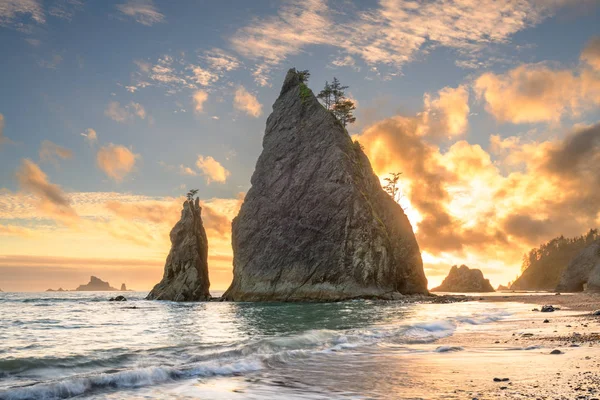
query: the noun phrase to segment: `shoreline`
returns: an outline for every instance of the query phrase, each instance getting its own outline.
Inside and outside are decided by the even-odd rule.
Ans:
[[[572,293],[562,294],[558,293],[538,294],[533,293],[529,294],[524,294],[516,292],[495,292],[498,293],[506,293],[505,297],[497,295],[492,296],[484,294],[477,296],[473,296],[470,300],[475,301],[499,303],[506,302],[516,302],[526,304],[534,304],[540,307],[543,305],[551,305],[558,306],[565,309],[576,311],[583,311],[592,312],[600,309],[600,293]]]

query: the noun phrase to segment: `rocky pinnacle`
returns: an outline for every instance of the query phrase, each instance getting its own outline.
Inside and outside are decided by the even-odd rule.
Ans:
[[[194,201],[184,201],[180,220],[176,224],[170,232],[171,248],[165,264],[163,279],[152,290],[147,297],[148,300],[195,301],[210,300],[207,254],[208,256],[208,245],[207,238],[201,217],[201,209],[198,198]]]
[[[280,94],[267,121],[262,153],[259,157],[249,190],[239,213],[232,223],[232,242],[234,254],[234,279],[223,298],[235,301],[329,301],[356,298],[396,298],[404,294],[427,293],[427,281],[425,277],[419,248],[410,223],[402,209],[383,189],[360,145],[353,141],[335,116],[321,105],[293,68],[288,72]]]

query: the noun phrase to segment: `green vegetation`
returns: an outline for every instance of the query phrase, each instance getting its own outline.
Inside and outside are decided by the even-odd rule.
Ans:
[[[553,290],[559,282],[562,272],[573,258],[583,249],[600,238],[599,229],[591,229],[587,234],[572,238],[566,238],[562,235],[543,244],[538,248],[534,248],[524,255],[521,269],[522,273],[520,277],[515,281],[511,287],[513,289],[527,289],[531,290],[538,289]]]
[[[304,82],[299,85],[300,89],[300,96],[303,104],[307,101],[309,100],[312,95],[312,91],[307,86]]]

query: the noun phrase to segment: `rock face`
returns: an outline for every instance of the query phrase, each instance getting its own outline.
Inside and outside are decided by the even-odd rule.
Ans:
[[[328,301],[355,298],[394,298],[402,294],[427,293],[427,281],[424,274],[419,248],[409,221],[400,206],[384,191],[360,145],[352,140],[338,120],[318,102],[311,91],[300,80],[295,70],[289,70],[280,94],[267,121],[262,151],[251,180],[252,185],[237,216],[232,223],[232,242],[234,254],[233,282],[223,297],[233,301]]]
[[[118,290],[110,286],[108,282],[103,281],[95,276],[91,276],[88,284],[84,285],[80,285],[75,291],[115,291]]]
[[[121,291],[127,291],[127,288],[125,283],[122,283],[120,290]]]
[[[562,292],[577,292],[585,290],[595,292],[600,292],[600,241],[596,241],[581,251],[568,265],[563,272],[556,290]]]
[[[201,209],[198,198],[195,202],[189,201],[184,202],[180,220],[176,224],[170,232],[171,249],[167,258],[162,281],[155,286],[146,298],[149,300],[194,301],[202,301],[210,299],[207,255],[208,257],[208,241],[201,217]]]
[[[450,272],[439,287],[432,289],[432,292],[495,292],[488,279],[485,279],[480,269],[471,269],[465,265],[458,267],[456,265],[451,267]]]

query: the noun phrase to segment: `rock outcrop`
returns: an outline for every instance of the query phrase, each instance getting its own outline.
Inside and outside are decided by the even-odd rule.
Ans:
[[[234,301],[330,301],[354,298],[395,298],[403,294],[428,294],[419,247],[410,223],[402,209],[383,189],[359,143],[353,142],[345,129],[332,113],[324,108],[293,69],[288,72],[280,94],[267,121],[262,151],[251,180],[252,185],[237,216],[232,223],[232,242],[234,254],[233,282],[222,298]]]
[[[155,286],[146,298],[150,300],[193,301],[204,301],[210,299],[208,269],[208,241],[201,217],[201,209],[198,198],[194,201],[184,201],[180,220],[176,224],[170,232],[171,249],[167,258],[162,281]]]
[[[561,276],[559,283],[556,288],[556,291],[563,292],[576,292],[585,291],[600,292],[600,240],[593,243],[581,251],[566,267]]]
[[[433,292],[494,292],[494,290],[488,279],[485,279],[480,269],[471,269],[465,265],[458,267],[456,265],[451,267],[449,274],[444,280],[441,285],[431,290]]]
[[[500,283],[496,289],[496,291],[503,291],[510,290],[508,286],[502,285]]]
[[[80,285],[75,291],[117,291],[117,289],[111,287],[109,283],[102,280],[92,275],[88,284],[84,285]]]
[[[122,283],[120,290],[121,291],[127,291],[127,288],[125,283]]]
[[[59,289],[55,290],[51,288],[47,289],[46,292],[61,292],[65,291],[61,286]]]

